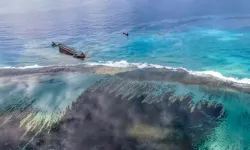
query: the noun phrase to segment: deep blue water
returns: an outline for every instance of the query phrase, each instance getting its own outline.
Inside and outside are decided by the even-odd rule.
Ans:
[[[154,2],[150,1],[138,1],[123,0],[118,2],[112,1],[104,1],[100,2],[94,1],[81,2],[77,1],[70,3],[60,3],[58,7],[54,6],[52,2],[37,2],[37,4],[42,3],[41,7],[30,7],[34,3],[22,5],[27,9],[7,9],[15,6],[6,6],[0,18],[0,39],[1,43],[0,48],[1,53],[0,58],[0,66],[30,66],[35,64],[44,66],[48,65],[67,64],[104,61],[119,61],[124,60],[130,63],[141,62],[176,67],[182,67],[192,70],[200,71],[211,70],[219,72],[226,76],[245,78],[249,78],[249,61],[250,43],[249,27],[250,19],[248,5],[248,1],[236,2],[231,2],[225,1],[217,2],[213,1],[209,2],[202,1],[180,0],[175,2],[161,1]],[[55,49],[50,46],[50,41],[62,42],[85,52],[91,57],[84,62],[76,60],[71,57],[62,55]],[[130,34],[129,38],[120,34],[127,30]]]
[[[216,71],[228,77],[241,78],[250,78],[250,1],[244,0],[235,1],[231,0],[212,1],[198,0],[181,0],[171,1],[157,0],[153,1],[145,0],[126,0],[82,1],[78,0],[68,1],[58,1],[16,2],[12,0],[11,4],[6,1],[0,2],[0,67],[18,67],[38,65],[42,66],[100,62],[101,63],[126,61],[130,63],[144,63],[174,67],[183,67],[189,70],[202,71]],[[0,93],[1,97],[1,107],[5,107],[10,103],[14,103],[19,94],[27,93],[34,97],[38,97],[36,105],[39,109],[46,111],[52,111],[59,108],[65,108],[74,101],[79,94],[100,77],[95,77],[76,74],[63,75],[52,77],[61,81],[49,84],[41,82],[42,78],[36,79],[23,79],[31,88],[25,88],[19,79],[11,78],[9,84],[5,85],[5,79],[1,79]],[[250,123],[250,116],[242,116],[245,112],[250,113],[248,99],[248,94],[229,91],[225,90],[225,95],[211,100],[222,103],[228,112],[228,117],[215,131],[212,136],[203,147],[211,149],[245,149],[249,147],[250,135],[248,127]],[[50,46],[51,41],[61,42],[85,52],[90,57],[83,61],[59,53],[57,49]],[[180,93],[188,91],[195,93],[198,100],[205,98],[201,96],[214,92],[203,90],[198,86],[178,85]],[[127,37],[120,34],[126,30],[131,34]],[[5,103],[9,96],[12,101]],[[72,78],[76,80],[67,80]]]

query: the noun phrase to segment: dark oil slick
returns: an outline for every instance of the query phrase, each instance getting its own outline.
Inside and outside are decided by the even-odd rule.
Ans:
[[[124,150],[130,149],[133,150],[149,150],[153,149],[157,150],[168,149],[178,150],[185,149],[195,149],[204,144],[207,138],[212,134],[214,130],[224,119],[227,116],[222,104],[205,100],[194,101],[195,94],[191,92],[178,93],[180,84],[175,82],[164,80],[154,79],[154,76],[145,76],[145,72],[141,71],[126,72],[115,75],[106,75],[93,81],[87,89],[78,97],[76,101],[68,102],[69,107],[65,106],[61,108],[54,108],[51,110],[61,110],[61,113],[56,114],[48,109],[46,111],[35,108],[36,102],[35,96],[22,98],[19,104],[15,101],[7,107],[2,109],[0,133],[1,131],[0,145],[0,149],[68,149],[77,150],[83,149]],[[53,73],[53,68],[50,75],[38,73],[33,76],[40,76],[39,84],[48,84],[52,86],[61,82],[67,83],[65,78],[59,78],[60,74]],[[158,77],[164,77],[164,74],[158,74]],[[129,78],[133,75],[133,80]]]

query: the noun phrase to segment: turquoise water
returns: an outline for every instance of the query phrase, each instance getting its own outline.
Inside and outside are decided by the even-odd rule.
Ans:
[[[226,76],[229,76],[241,78],[249,78],[249,68],[249,45],[250,34],[244,31],[238,30],[223,29],[207,27],[200,27],[199,23],[213,21],[213,16],[212,19],[208,18],[202,18],[198,21],[194,21],[194,24],[198,23],[198,25],[189,25],[184,24],[184,28],[179,27],[166,29],[164,27],[168,25],[168,21],[159,23],[155,25],[152,23],[146,24],[141,27],[131,27],[128,29],[122,29],[108,33],[103,33],[76,35],[61,35],[63,32],[58,35],[54,32],[55,36],[42,38],[38,36],[34,37],[29,37],[25,40],[21,39],[21,43],[14,43],[18,39],[4,39],[6,44],[1,45],[2,49],[6,48],[11,50],[2,52],[1,61],[1,66],[31,66],[35,64],[43,66],[50,65],[72,64],[105,61],[119,61],[124,60],[133,63],[146,63],[157,64],[165,66],[179,67],[183,67],[190,70],[201,71],[211,70],[219,72]],[[50,47],[50,43],[52,40],[62,42],[85,52],[90,57],[85,62],[74,59],[71,57],[60,54],[57,49]],[[123,31],[130,31],[130,37],[125,37],[119,33]],[[242,21],[240,17],[231,21]],[[222,17],[222,22],[226,18]]]
[[[151,13],[147,13],[145,9],[149,8],[151,2],[128,1],[114,2],[109,2],[89,2],[79,3],[82,5],[66,8],[60,8],[40,7],[46,9],[36,11],[28,9],[23,13],[7,12],[1,14],[0,25],[0,41],[2,41],[0,47],[1,51],[0,60],[0,66],[31,66],[36,64],[44,66],[48,65],[69,64],[104,61],[119,61],[124,60],[130,63],[151,63],[165,66],[182,67],[192,70],[199,71],[211,70],[219,72],[226,76],[230,76],[240,78],[249,78],[249,50],[250,46],[249,41],[250,37],[249,30],[250,17],[241,7],[230,12],[226,7],[219,12],[215,12],[204,10],[191,11],[191,8],[182,8],[183,2],[173,2],[177,10],[173,9],[166,10],[154,3],[155,8],[151,8]],[[90,58],[83,62],[61,54],[54,48],[50,46],[51,41],[61,42],[80,50],[84,51]],[[131,36],[125,37],[120,33],[128,30]],[[195,7],[202,6],[206,6],[208,3],[197,3]],[[161,2],[167,6],[172,2]],[[186,2],[186,5],[192,5]],[[210,7],[213,6],[211,1]],[[138,7],[139,3],[142,7]]]
[[[93,63],[117,65],[117,62],[136,63],[142,63],[173,67],[181,67],[195,71],[212,71],[220,73],[227,77],[250,79],[250,15],[249,2],[243,0],[239,2],[223,1],[218,2],[212,1],[207,2],[203,1],[179,0],[175,2],[167,2],[160,0],[156,2],[150,1],[129,0],[113,1],[90,1],[82,2],[76,0],[72,2],[64,1],[56,5],[52,2],[46,1],[42,2],[18,3],[7,5],[3,2],[0,11],[0,67],[30,67],[56,65],[93,64]],[[74,101],[80,93],[93,83],[102,77],[89,75],[69,74],[64,74],[53,77],[47,76],[37,79],[29,76],[25,79],[17,79],[10,77],[2,82],[0,88],[1,102],[1,110],[10,106],[16,108],[16,104],[22,103],[19,97],[28,93],[31,99],[35,98],[38,100],[32,105],[40,111],[47,112],[64,109]],[[250,138],[249,129],[250,125],[249,94],[223,89],[214,89],[205,85],[197,86],[190,86],[178,84],[180,94],[190,92],[195,93],[195,100],[207,99],[223,104],[228,116],[215,130],[212,136],[208,138],[206,143],[198,149],[228,149],[232,150],[249,149]],[[89,58],[84,61],[59,53],[57,49],[50,46],[51,41],[64,43],[86,53]],[[120,34],[126,30],[131,34],[127,37]],[[29,84],[30,88],[26,88],[19,80]],[[23,5],[23,9],[19,9],[18,5]],[[59,82],[51,82],[51,78],[55,81],[59,80]],[[43,78],[47,81],[42,83]],[[6,81],[11,83],[5,85]],[[72,78],[76,80],[67,80]]]

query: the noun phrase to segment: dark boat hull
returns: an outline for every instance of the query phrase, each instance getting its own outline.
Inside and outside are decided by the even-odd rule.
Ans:
[[[84,59],[85,58],[85,54],[81,52],[78,52],[74,49],[63,44],[56,44],[52,42],[52,46],[57,46],[59,48],[59,52],[69,55],[71,55],[76,58],[79,58]]]
[[[73,55],[74,54],[70,53],[62,48],[59,47],[59,52],[69,55]]]

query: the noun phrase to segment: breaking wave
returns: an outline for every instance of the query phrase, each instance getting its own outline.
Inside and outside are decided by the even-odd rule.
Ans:
[[[223,81],[229,81],[244,84],[250,84],[250,79],[246,78],[240,79],[232,77],[228,77],[224,76],[220,73],[212,70],[204,71],[195,71],[189,70],[185,68],[181,67],[175,68],[177,67],[173,67],[158,65],[154,64],[140,63],[128,63],[127,61],[123,60],[121,61],[116,61],[118,62],[110,61],[105,61],[107,62],[101,61],[97,63],[89,63],[87,64],[91,66],[102,65],[112,67],[134,67],[142,69],[143,68],[162,68],[169,69],[175,71],[185,71],[191,74],[204,77],[208,77],[217,78]]]
[[[36,68],[44,67],[45,66],[40,66],[36,64],[35,65],[27,66],[19,67],[15,67],[9,66],[3,67],[0,69],[23,69]]]
[[[184,84],[197,85],[202,85],[228,89],[236,90],[241,92],[250,93],[250,79],[246,78],[240,79],[232,77],[227,77],[218,72],[210,70],[211,71],[195,71],[189,70],[185,68],[179,67],[178,68],[166,66],[152,64],[142,63],[129,63],[124,60],[120,61],[109,61],[89,62],[82,64],[55,66],[39,66],[37,65],[21,67],[4,67],[0,69],[0,77],[18,75],[28,74],[43,73],[70,72],[79,72],[89,74],[117,74],[123,76],[125,75],[118,73],[124,72],[128,72],[125,77],[132,79],[135,71],[142,71],[144,77],[141,78],[144,80],[165,80],[179,82]],[[134,72],[130,74],[129,76],[129,72],[130,72]]]

